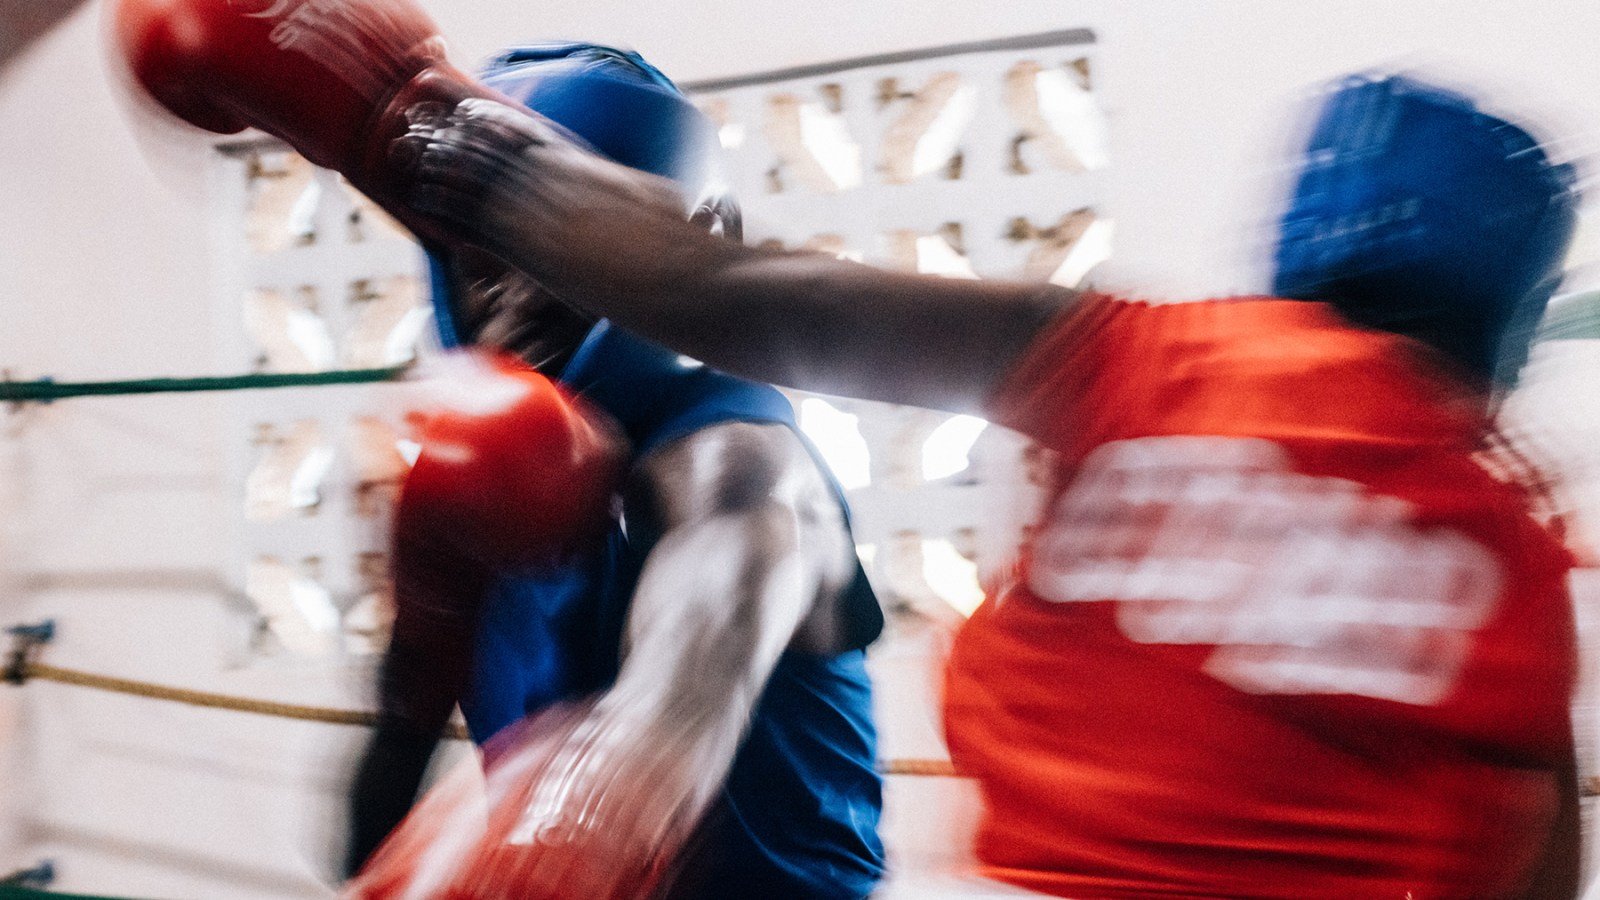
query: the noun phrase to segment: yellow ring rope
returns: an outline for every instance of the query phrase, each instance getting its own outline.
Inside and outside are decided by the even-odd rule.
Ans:
[[[296,704],[203,691],[122,678],[33,662],[24,666],[23,675],[25,680],[36,679],[91,688],[98,690],[201,707],[245,712],[276,717],[345,725],[374,726],[378,721],[374,712]],[[453,739],[466,739],[466,733],[459,723],[452,723],[447,736]]]
[[[27,661],[22,668],[23,681],[36,679],[129,695],[190,705],[301,720],[345,725],[374,726],[378,720],[375,712],[295,704],[194,690],[104,675]],[[959,777],[952,763],[944,759],[903,758],[880,761],[880,774],[891,776],[933,777]],[[1581,792],[1584,797],[1600,796],[1600,777],[1590,777],[1583,782]],[[445,736],[456,741],[469,739],[462,723],[451,722]]]
[[[296,704],[196,690],[117,677],[28,661],[21,666],[21,682],[36,679],[121,694],[208,708],[237,711],[290,719],[345,725],[374,726],[377,722],[377,714],[369,711]],[[948,760],[907,758],[881,761],[879,768],[881,774],[928,777],[955,777],[957,773]],[[456,741],[469,739],[465,727],[459,722],[451,722],[445,736]]]

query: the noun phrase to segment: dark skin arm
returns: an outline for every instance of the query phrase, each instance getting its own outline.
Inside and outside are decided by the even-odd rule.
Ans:
[[[959,280],[881,270],[821,255],[756,249],[721,240],[684,219],[685,202],[667,180],[615,165],[575,145],[547,123],[513,107],[471,99],[443,118],[425,117],[394,147],[395,160],[416,179],[410,203],[539,281],[565,299],[677,350],[744,377],[809,389],[964,412],[979,411],[995,385],[1049,320],[1070,304],[1076,293],[1048,284]]]
[[[353,876],[411,809],[434,751],[469,678],[476,612],[491,583],[486,568],[446,543],[408,532],[403,516],[397,528],[394,564],[396,619],[378,682],[380,719],[365,750],[349,796],[350,833],[345,864],[346,876]]]

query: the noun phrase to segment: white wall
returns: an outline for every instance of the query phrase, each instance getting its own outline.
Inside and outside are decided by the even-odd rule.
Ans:
[[[1100,33],[1100,85],[1116,119],[1115,202],[1124,281],[1174,297],[1254,288],[1261,276],[1239,250],[1261,218],[1272,179],[1289,141],[1284,122],[1297,116],[1300,89],[1351,70],[1382,65],[1418,65],[1486,87],[1507,106],[1551,119],[1586,151],[1600,143],[1595,114],[1600,111],[1600,73],[1592,61],[1592,40],[1600,26],[1600,9],[1581,0],[1447,2],[1443,0],[1321,0],[1311,4],[1266,0],[1147,0],[1143,2],[1020,0],[1004,3],[851,2],[844,0],[783,4],[715,0],[703,3],[585,3],[558,10],[507,0],[429,4],[464,60],[476,60],[518,36],[580,36],[631,43],[676,77],[697,78],[862,54],[1086,25]]]
[[[1588,0],[1524,2],[1206,0],[946,2],[816,0],[792,5],[721,0],[531,4],[523,0],[427,0],[464,62],[473,62],[509,40],[576,36],[634,44],[674,76],[690,79],[905,48],[1078,26],[1100,32],[1100,87],[1113,116],[1115,161],[1111,208],[1120,226],[1118,272],[1131,288],[1172,297],[1252,288],[1260,281],[1252,246],[1268,208],[1298,89],[1348,69],[1414,59],[1492,86],[1510,107],[1537,110],[1573,148],[1593,150],[1600,92],[1593,47],[1600,30],[1600,7]],[[224,480],[223,398],[79,400],[5,416],[0,624],[53,614],[64,629],[52,660],[147,678],[317,702],[357,703],[363,694],[359,675],[241,667],[240,615],[216,588],[238,486]],[[354,736],[336,729],[177,709],[36,684],[23,691],[0,689],[0,872],[54,854],[64,889],[181,897],[316,897],[341,770]],[[222,322],[211,321],[206,223],[195,162],[204,145],[149,126],[131,127],[102,59],[96,8],[90,8],[0,80],[0,208],[7,220],[0,232],[0,363],[20,377],[105,378],[210,372]]]

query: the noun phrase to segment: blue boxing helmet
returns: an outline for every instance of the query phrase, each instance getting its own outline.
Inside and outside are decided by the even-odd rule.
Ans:
[[[1469,98],[1403,77],[1370,78],[1356,75],[1337,84],[1327,96],[1304,157],[1297,187],[1281,223],[1273,291],[1280,297],[1328,302],[1357,324],[1414,337],[1437,348],[1477,375],[1503,383],[1514,381],[1543,308],[1560,283],[1564,257],[1574,231],[1577,196],[1571,166],[1552,164],[1536,141],[1521,127],[1479,111]]]
[[[617,163],[675,181],[686,199],[685,216],[735,240],[742,236],[741,214],[727,187],[717,126],[688,100],[670,79],[634,52],[588,43],[552,43],[513,48],[492,59],[480,74],[481,82],[549,119],[592,150]],[[430,247],[429,259],[436,321],[442,343],[448,347],[479,342],[484,316],[463,308],[463,279],[483,283],[486,254],[450,254]],[[501,291],[527,290],[527,286],[507,283],[483,294],[497,297]]]

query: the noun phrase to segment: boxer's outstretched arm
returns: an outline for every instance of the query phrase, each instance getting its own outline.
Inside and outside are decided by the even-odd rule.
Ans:
[[[467,100],[446,116],[417,115],[411,134],[395,143],[394,159],[415,181],[409,203],[527,272],[570,301],[713,365],[753,379],[830,392],[961,411],[975,410],[1043,324],[1072,301],[1074,292],[1053,285],[961,280],[886,271],[821,255],[761,250],[718,239],[685,219],[685,204],[671,182],[608,162],[579,147],[547,122],[491,101]]]
[[[571,896],[629,896],[647,862],[673,861],[726,778],[750,716],[779,657],[815,610],[827,610],[853,574],[853,550],[836,496],[793,431],[781,426],[740,423],[710,427],[669,445],[642,461],[628,530],[660,532],[631,602],[620,676],[561,750],[535,790],[524,832],[528,839],[564,848],[545,863],[569,871],[591,871],[597,861],[615,884],[586,883]],[[530,884],[562,882],[542,873],[528,876]]]

